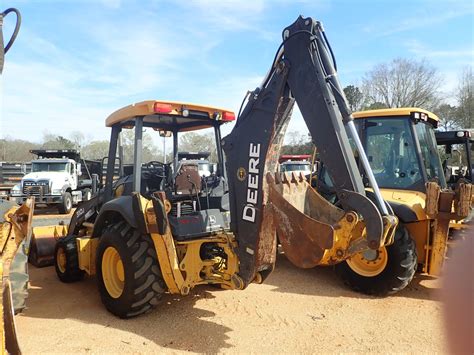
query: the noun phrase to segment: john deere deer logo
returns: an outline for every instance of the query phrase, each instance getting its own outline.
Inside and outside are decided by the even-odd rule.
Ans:
[[[245,168],[241,167],[237,170],[237,177],[240,181],[244,181],[247,175]]]

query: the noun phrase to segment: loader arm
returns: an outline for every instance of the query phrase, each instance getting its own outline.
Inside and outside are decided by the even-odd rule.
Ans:
[[[254,280],[263,280],[273,269],[276,256],[276,231],[291,261],[302,267],[313,267],[324,257],[324,251],[333,247],[337,230],[354,228],[358,217],[365,222],[367,248],[377,249],[386,242],[387,232],[395,227],[398,221],[389,213],[380,193],[354,127],[350,111],[336,75],[335,64],[321,24],[310,18],[299,18],[283,31],[283,43],[276,55],[273,65],[260,87],[250,94],[247,102],[231,134],[224,138],[223,146],[227,159],[227,174],[229,183],[232,229],[238,241],[239,275],[246,285]],[[300,210],[313,210],[313,216],[299,216],[297,211],[278,195],[286,189],[289,200],[298,194],[309,194],[300,188],[305,181],[300,177],[284,175],[280,182],[280,175],[273,176],[277,166],[280,150],[295,101],[299,107],[315,145],[333,180],[336,193],[342,209],[327,205],[318,197],[304,200],[315,201],[312,208],[300,204],[308,204],[302,200],[293,200],[293,206],[300,205]],[[365,188],[346,132],[350,132],[358,150],[359,158],[369,179],[376,199],[371,200],[366,196]],[[346,227],[335,222],[339,220],[345,221]]]

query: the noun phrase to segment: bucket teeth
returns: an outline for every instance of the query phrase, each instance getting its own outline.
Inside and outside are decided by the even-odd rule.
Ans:
[[[291,182],[297,184],[299,183],[297,176],[295,173],[296,172],[291,172]]]
[[[282,178],[282,183],[287,184],[291,183],[290,182],[290,180],[287,173],[286,172],[281,175],[283,175]]]
[[[280,173],[275,173],[274,176],[274,180],[276,184],[281,184],[281,177]]]
[[[299,175],[299,181],[302,182],[306,180],[306,179],[302,172],[300,172]]]

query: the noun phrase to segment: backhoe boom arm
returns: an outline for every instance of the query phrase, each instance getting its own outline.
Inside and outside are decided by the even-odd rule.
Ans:
[[[260,87],[250,94],[248,101],[230,135],[224,138],[223,145],[227,160],[227,174],[229,182],[232,229],[237,236],[240,265],[239,275],[247,285],[259,274],[262,280],[273,270],[276,254],[276,242],[275,233],[277,224],[286,223],[291,231],[291,221],[277,220],[269,196],[268,174],[276,172],[279,153],[295,101],[298,105],[321,159],[325,164],[333,181],[340,204],[345,212],[354,211],[366,220],[368,246],[375,249],[383,243],[384,231],[382,215],[386,213],[385,205],[381,206],[381,198],[374,203],[365,194],[365,188],[345,129],[353,119],[339,84],[330,55],[330,50],[320,23],[308,18],[299,17],[294,23],[283,31],[283,43],[267,76]],[[376,184],[371,186],[377,195],[378,189]],[[297,183],[298,177],[292,176],[293,183]],[[290,244],[298,240],[286,240]],[[365,170],[370,170],[370,166],[364,166]]]

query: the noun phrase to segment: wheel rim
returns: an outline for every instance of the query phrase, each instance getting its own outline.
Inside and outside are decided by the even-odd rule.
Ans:
[[[72,207],[72,203],[71,199],[68,198],[66,201],[66,206],[67,210],[70,210]]]
[[[110,246],[104,252],[102,259],[102,266],[101,264],[103,281],[109,295],[114,298],[119,298],[123,292],[125,279],[123,263],[118,252],[115,248]]]
[[[348,259],[347,258],[347,263],[352,270],[358,274],[362,276],[369,277],[374,277],[380,274],[384,270],[387,265],[388,261],[388,254],[386,249],[387,248],[383,247],[377,250],[368,250],[357,254]]]
[[[61,246],[57,251],[56,260],[58,268],[61,273],[65,273],[66,269],[66,255],[64,250]]]

